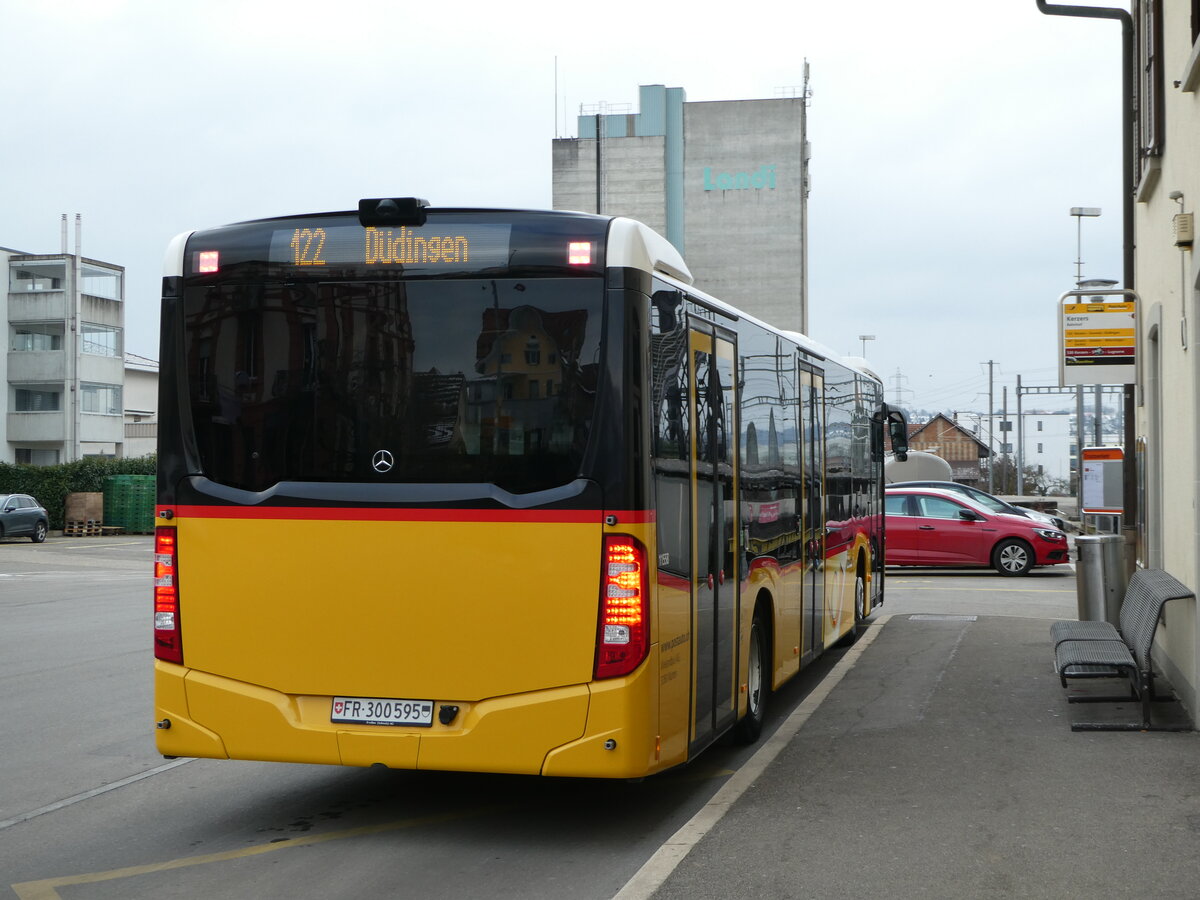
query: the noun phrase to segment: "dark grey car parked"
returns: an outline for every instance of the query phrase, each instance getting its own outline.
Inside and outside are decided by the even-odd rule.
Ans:
[[[25,494],[0,494],[0,537],[17,537],[26,536],[36,543],[44,542],[48,532],[48,512],[32,497]]]

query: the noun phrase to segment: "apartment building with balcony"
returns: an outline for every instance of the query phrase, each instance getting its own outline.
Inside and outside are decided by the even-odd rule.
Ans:
[[[124,456],[125,426],[123,399],[125,375],[124,344],[124,267],[67,253],[29,254],[0,246],[0,275],[4,280],[0,318],[7,330],[6,351],[0,358],[0,421],[3,425],[0,461],[52,465],[91,456]]]

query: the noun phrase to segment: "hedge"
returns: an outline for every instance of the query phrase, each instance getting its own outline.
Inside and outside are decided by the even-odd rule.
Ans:
[[[105,477],[116,475],[156,475],[156,455],[135,458],[113,458],[91,457],[68,463],[46,466],[0,462],[0,493],[26,493],[36,498],[48,511],[51,529],[63,529],[65,504],[67,494],[77,492],[102,492]]]

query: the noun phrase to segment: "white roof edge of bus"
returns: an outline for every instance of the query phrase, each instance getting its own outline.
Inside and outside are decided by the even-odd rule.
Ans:
[[[853,368],[866,373],[870,375],[880,382],[883,380],[877,372],[872,367],[864,357],[851,355],[843,357],[843,362]]]
[[[630,267],[667,274],[688,285],[692,284],[693,279],[690,271],[678,250],[666,239],[642,223],[632,219],[617,217],[610,221],[606,266]]]
[[[814,353],[824,358],[846,363],[844,357],[827,346],[799,332],[781,329],[784,335]]]
[[[188,231],[175,236],[168,245],[164,259],[164,277],[182,276],[184,269],[183,262],[184,248],[187,240],[195,231]]]
[[[779,334],[803,348],[809,353],[822,359],[830,359],[846,364],[855,369],[863,368],[852,362],[847,363],[846,357],[801,333],[775,326],[706,293],[688,282],[683,282],[690,292],[714,308],[725,311],[730,315],[739,319],[750,321]],[[872,370],[866,369],[867,374],[879,381],[883,382]]]

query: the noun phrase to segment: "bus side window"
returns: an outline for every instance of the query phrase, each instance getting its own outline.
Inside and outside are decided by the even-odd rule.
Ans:
[[[689,574],[691,565],[690,495],[687,337],[682,292],[662,286],[652,296],[651,364],[654,472],[656,496],[659,567],[681,574]]]

